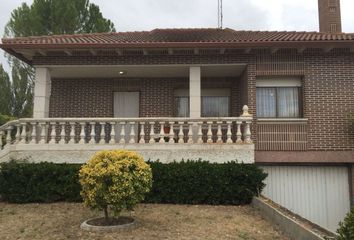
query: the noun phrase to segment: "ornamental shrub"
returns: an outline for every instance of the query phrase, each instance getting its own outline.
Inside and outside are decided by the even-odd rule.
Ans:
[[[119,150],[114,150],[112,151],[101,151],[95,154],[87,163],[83,165],[79,172],[79,180],[82,187],[81,194],[85,205],[93,209],[103,210],[105,215],[106,220],[108,220],[108,209],[112,210],[116,216],[124,209],[131,210],[138,203],[144,200],[144,195],[150,190],[152,183],[152,174],[150,166],[146,164],[141,156],[134,152]]]
[[[351,209],[351,210],[346,216],[344,220],[344,222],[340,222],[339,224],[339,228],[337,231],[338,235],[340,235],[336,238],[339,240],[350,240],[354,239],[354,208]]]

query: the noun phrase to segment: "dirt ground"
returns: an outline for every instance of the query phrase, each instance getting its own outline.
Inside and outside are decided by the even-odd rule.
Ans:
[[[263,240],[288,239],[283,235],[272,225],[262,218],[256,210],[249,206],[226,206],[178,205],[140,204],[132,214],[137,221],[137,225],[131,229],[126,229],[113,233],[92,233],[81,230],[79,225],[85,220],[94,217],[101,216],[101,212],[95,212],[83,207],[82,204],[68,203],[42,204],[28,204],[22,205],[14,204],[0,203],[0,240],[8,239],[12,240],[17,239],[45,240],[56,239],[98,239],[103,240],[116,239],[120,240],[139,239],[145,240],[168,239],[179,239],[183,240],[196,239],[215,239],[219,240],[228,239],[261,239]],[[128,212],[123,215],[130,215]]]

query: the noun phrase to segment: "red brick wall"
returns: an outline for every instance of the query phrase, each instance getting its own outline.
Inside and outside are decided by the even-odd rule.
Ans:
[[[333,51],[329,53],[324,53],[319,50],[306,50],[302,57],[292,58],[291,51],[277,53],[285,56],[268,59],[285,59],[287,54],[289,58],[302,62],[295,64],[289,60],[289,65],[282,62],[272,62],[269,66],[275,67],[265,72],[269,75],[289,75],[291,71],[303,72],[304,84],[303,88],[304,96],[304,117],[309,118],[308,150],[316,151],[321,150],[354,150],[354,133],[350,131],[349,121],[346,117],[347,112],[354,112],[354,54],[344,50]],[[64,65],[73,64],[191,64],[214,64],[235,63],[248,64],[246,71],[243,76],[243,81],[247,80],[247,86],[236,84],[232,90],[235,96],[238,92],[242,96],[243,91],[247,91],[247,97],[235,98],[231,102],[236,109],[247,103],[251,114],[256,115],[256,83],[258,58],[256,54],[241,54],[209,55],[202,56],[195,55],[147,56],[83,56],[35,57],[34,61],[35,65],[41,65],[60,64]],[[50,117],[99,116],[112,116],[112,89],[117,90],[117,84],[112,80],[70,80],[60,81],[53,79],[53,92],[52,90]],[[173,103],[171,99],[173,89],[169,85],[173,80],[160,80],[144,81],[143,88],[127,86],[132,89],[138,88],[141,93],[141,102],[146,110],[141,112],[141,116],[147,116],[153,114],[164,116],[173,116]],[[256,142],[256,127],[252,126],[253,138]],[[233,107],[232,115],[237,115]],[[97,82],[101,88],[97,91]],[[126,85],[120,89],[126,89]],[[183,81],[188,83],[188,79]],[[155,108],[157,103],[159,107]]]

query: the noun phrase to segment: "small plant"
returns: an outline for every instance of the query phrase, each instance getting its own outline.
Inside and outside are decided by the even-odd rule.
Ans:
[[[79,180],[82,187],[81,195],[85,205],[93,209],[98,209],[104,211],[104,217],[107,224],[110,220],[108,211],[112,210],[115,216],[119,215],[123,209],[132,210],[135,205],[143,200],[146,193],[149,192],[152,185],[152,174],[150,166],[146,164],[141,156],[134,152],[119,150],[112,151],[102,151],[95,154],[87,163],[83,165],[79,173]]]
[[[339,224],[339,228],[337,231],[338,235],[339,235],[337,239],[340,240],[349,240],[354,239],[354,207],[353,207],[344,219],[344,222],[340,222]]]
[[[337,239],[340,240],[350,240],[354,239],[354,208],[351,209],[351,210],[346,216],[344,220],[344,222],[340,222],[339,224],[339,228],[337,231],[338,235],[339,235]]]

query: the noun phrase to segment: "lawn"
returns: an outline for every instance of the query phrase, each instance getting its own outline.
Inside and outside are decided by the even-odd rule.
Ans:
[[[100,213],[88,210],[80,204],[70,203],[40,204],[28,204],[22,205],[14,204],[0,203],[0,239],[33,239],[37,240],[62,239],[98,239],[102,240],[115,239],[142,239],[146,240],[167,239],[219,239],[260,239],[264,240],[271,239],[288,239],[278,231],[270,223],[263,219],[256,210],[249,206],[208,206],[144,204],[138,205],[133,215],[137,220],[137,224],[136,228],[121,230],[115,233],[91,233],[80,230],[80,225],[83,220],[100,215]]]

